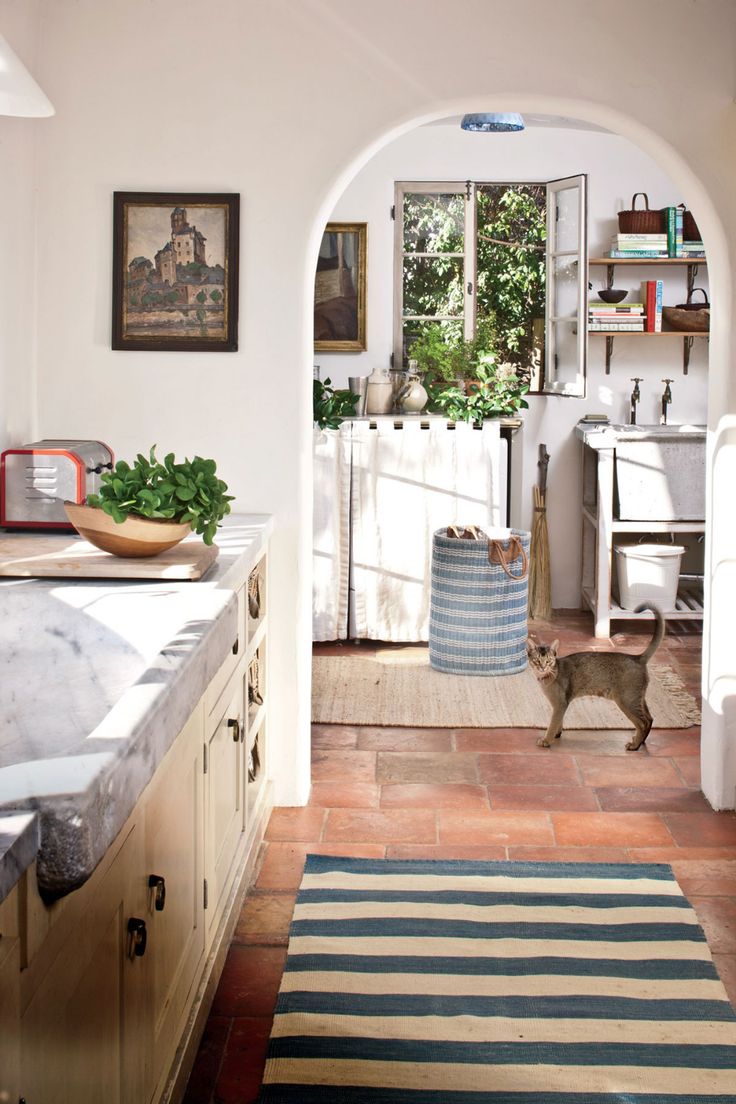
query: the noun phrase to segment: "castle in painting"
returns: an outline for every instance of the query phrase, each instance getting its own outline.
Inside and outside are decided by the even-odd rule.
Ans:
[[[176,207],[170,212],[171,236],[155,254],[153,262],[146,256],[136,256],[127,264],[126,294],[129,322],[132,315],[146,314],[150,323],[152,313],[190,311],[222,312],[224,307],[225,271],[221,264],[208,265],[206,260],[205,237],[197,228],[189,223],[186,208]],[[201,324],[202,313],[198,317]]]

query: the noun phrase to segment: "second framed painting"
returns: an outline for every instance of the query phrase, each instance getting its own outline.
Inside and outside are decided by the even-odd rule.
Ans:
[[[115,192],[114,199],[112,349],[125,350],[237,351],[239,210],[238,193],[145,193]]]
[[[360,352],[366,350],[366,281],[367,223],[328,223],[325,230],[319,254],[315,279],[314,332],[314,347],[316,352]]]

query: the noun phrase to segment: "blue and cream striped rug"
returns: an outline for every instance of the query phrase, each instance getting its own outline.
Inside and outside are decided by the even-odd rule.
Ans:
[[[260,1101],[269,1104],[609,1104],[730,1104],[736,1103],[736,1019],[714,967],[702,929],[667,865],[438,861],[394,861],[308,856],[290,933],[289,950],[273,1026]]]

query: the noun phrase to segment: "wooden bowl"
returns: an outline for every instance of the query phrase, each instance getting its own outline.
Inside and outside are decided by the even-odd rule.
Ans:
[[[628,291],[623,289],[601,289],[599,292],[600,299],[607,303],[611,303],[615,304],[621,302],[626,298]]]
[[[191,524],[148,519],[131,515],[122,523],[118,523],[100,508],[64,502],[65,510],[70,522],[81,536],[100,549],[120,557],[150,557],[155,556],[175,546],[191,532]]]

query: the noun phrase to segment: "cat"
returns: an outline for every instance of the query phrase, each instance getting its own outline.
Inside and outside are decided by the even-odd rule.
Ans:
[[[659,610],[653,605],[646,603],[637,607],[636,613],[649,608],[655,619],[654,633],[648,646],[639,656],[626,653],[579,652],[563,657],[557,657],[558,639],[548,646],[527,639],[527,654],[529,663],[545,695],[552,705],[552,716],[545,736],[536,741],[540,747],[551,747],[550,739],[560,739],[564,716],[571,700],[585,696],[597,696],[613,700],[636,728],[635,737],[625,745],[627,750],[636,750],[644,744],[652,726],[652,717],[646,702],[646,692],[649,680],[647,664],[663,641],[665,631],[664,620]]]

